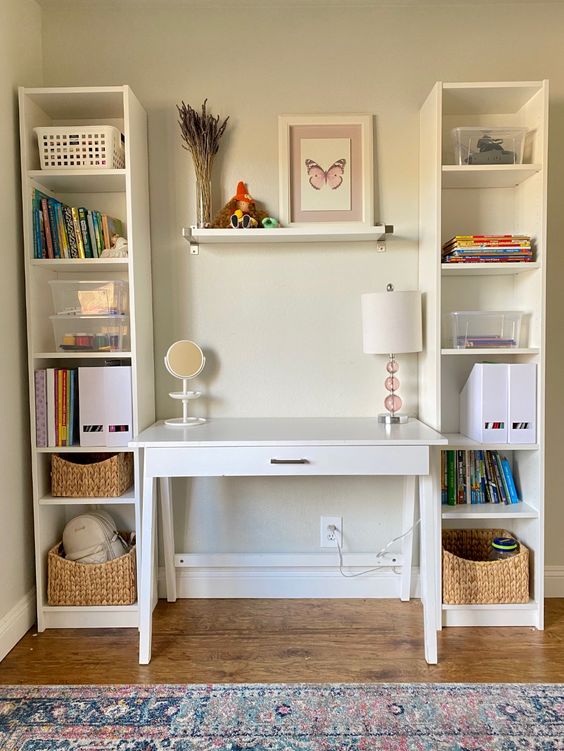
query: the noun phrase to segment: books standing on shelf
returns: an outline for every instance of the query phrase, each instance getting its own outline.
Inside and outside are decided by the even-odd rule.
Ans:
[[[510,462],[497,451],[493,450],[447,450],[441,452],[441,500],[443,504],[453,505],[466,504],[514,504],[520,501],[514,480]]]
[[[133,414],[132,409],[131,366],[108,360],[103,367],[55,368],[39,369],[35,371],[35,423],[37,448],[83,446],[125,446],[132,437]]]
[[[37,448],[50,447],[63,447],[79,445],[78,369],[54,368],[35,370],[35,409],[36,443]]]
[[[530,262],[534,260],[531,240],[530,236],[506,234],[508,235],[457,235],[445,242],[442,248],[442,262],[446,263],[523,262]]]
[[[33,237],[34,259],[75,258],[99,258],[103,250],[111,247],[113,235],[124,236],[124,229],[121,221],[98,211],[91,211],[83,207],[70,207],[34,188],[32,195]]]

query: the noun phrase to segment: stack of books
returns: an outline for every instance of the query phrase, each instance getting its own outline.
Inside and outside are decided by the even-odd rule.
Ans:
[[[442,250],[442,263],[526,262],[533,262],[533,253],[530,236],[521,235],[509,235],[457,235],[453,237],[444,244]]]
[[[34,188],[32,198],[34,259],[75,258],[79,259],[100,257],[104,249],[111,247],[113,235],[124,236],[121,221],[98,211],[91,211],[81,207],[70,207]]]
[[[66,447],[80,444],[79,431],[78,369],[50,368],[35,370],[35,406],[36,444],[38,448],[47,447]]]
[[[467,504],[512,504],[520,501],[508,459],[500,455],[498,451],[486,450],[448,450],[441,452],[441,493],[442,503],[450,505]]]

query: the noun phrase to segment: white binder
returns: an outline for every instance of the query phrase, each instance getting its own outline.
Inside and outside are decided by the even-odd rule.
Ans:
[[[132,404],[131,381],[131,366],[113,366],[104,368],[105,402],[106,406],[105,419],[105,436],[106,446],[125,446],[132,438]]]
[[[508,430],[508,442],[517,444],[530,443],[536,443],[536,363],[517,363],[508,365],[508,411],[509,415]]]
[[[508,372],[506,364],[479,363],[474,365],[467,381],[460,395],[460,432],[474,440],[483,443],[508,443]]]
[[[126,446],[132,436],[131,366],[108,366],[106,367],[82,367],[78,369],[79,397],[80,445],[90,447],[111,446]]]

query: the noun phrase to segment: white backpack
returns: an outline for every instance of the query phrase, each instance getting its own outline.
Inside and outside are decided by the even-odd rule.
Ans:
[[[124,555],[130,548],[118,532],[114,520],[107,511],[99,510],[98,511],[82,514],[69,521],[65,527],[63,534],[63,542],[64,554],[67,559],[83,563],[104,563]]]

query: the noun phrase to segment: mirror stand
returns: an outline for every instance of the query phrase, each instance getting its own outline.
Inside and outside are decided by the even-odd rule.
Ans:
[[[164,425],[176,427],[193,427],[207,422],[205,418],[188,416],[189,402],[200,397],[202,392],[188,390],[188,381],[198,376],[204,368],[205,358],[201,348],[194,342],[190,340],[180,340],[170,346],[164,358],[164,363],[167,370],[173,376],[182,380],[183,388],[182,392],[170,392],[169,396],[173,399],[182,401],[182,417],[166,419]]]
[[[200,397],[202,392],[196,391],[189,391],[187,387],[189,379],[183,378],[183,392],[170,392],[169,396],[173,399],[182,401],[182,417],[176,418],[172,418],[165,420],[165,424],[170,426],[187,427],[198,425],[206,422],[206,419],[201,417],[192,417],[188,416],[188,412],[189,402]]]

